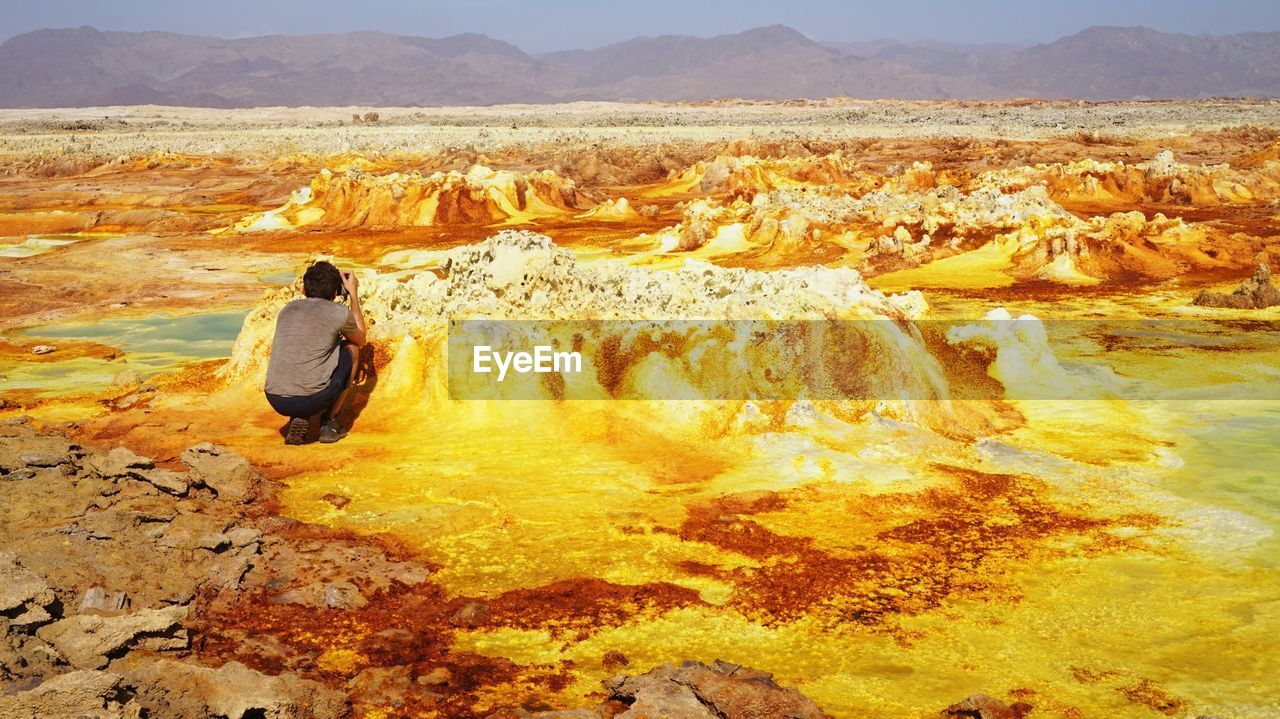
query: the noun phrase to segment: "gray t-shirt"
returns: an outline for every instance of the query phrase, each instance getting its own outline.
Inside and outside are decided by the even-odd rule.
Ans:
[[[339,338],[359,330],[354,316],[348,306],[320,298],[306,298],[292,301],[282,308],[278,316],[265,382],[265,392],[284,397],[297,397],[314,395],[326,387],[337,364],[341,343]]]

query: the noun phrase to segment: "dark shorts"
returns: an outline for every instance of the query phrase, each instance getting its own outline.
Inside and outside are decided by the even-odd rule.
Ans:
[[[269,403],[276,412],[285,417],[300,417],[307,418],[321,413],[330,408],[350,383],[353,360],[351,351],[344,345],[339,348],[338,363],[325,388],[312,395],[306,396],[282,396],[266,393],[266,397]]]

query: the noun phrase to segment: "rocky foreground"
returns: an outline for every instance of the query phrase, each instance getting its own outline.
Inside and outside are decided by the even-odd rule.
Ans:
[[[197,445],[180,455],[181,469],[169,469],[120,447],[103,454],[87,450],[58,435],[42,434],[20,421],[0,425],[0,473],[6,549],[0,556],[0,677],[6,686],[0,700],[0,717],[339,717],[450,692],[453,678],[445,671],[413,676],[409,667],[365,669],[343,686],[331,686],[288,672],[268,674],[233,661],[210,667],[199,652],[202,611],[237,601],[234,595],[268,591],[278,602],[323,608],[337,615],[377,600],[377,590],[364,580],[418,584],[430,574],[424,566],[391,558],[377,546],[317,533],[306,539],[269,511],[273,486],[240,457],[209,444]],[[598,707],[567,712],[499,710],[496,717],[668,716],[673,717],[765,716],[823,717],[818,707],[797,692],[777,686],[767,674],[724,663],[664,666],[640,676],[619,675],[607,684],[608,699]],[[456,622],[485,611],[469,605]]]
[[[268,638],[217,622],[260,597],[325,613],[329,622],[379,601],[386,589],[426,583],[430,569],[373,540],[352,538],[278,517],[272,511],[276,486],[235,453],[207,443],[191,447],[176,458],[155,460],[119,447],[105,452],[82,447],[60,435],[40,432],[21,418],[0,424],[0,719],[178,717],[238,719],[409,715],[413,706],[432,716],[488,716],[497,719],[585,719],[594,717],[710,719],[767,718],[818,719],[826,714],[796,690],[779,686],[768,673],[724,662],[666,664],[641,674],[621,674],[605,682],[598,704],[568,711],[534,707],[514,696],[512,707],[475,714],[450,698],[473,692],[472,680],[443,666],[376,666],[352,671],[338,682],[305,678]],[[977,695],[942,711],[944,715],[985,719],[1015,719],[1031,708]],[[213,648],[229,639],[262,667],[221,659]],[[468,624],[486,608],[473,602],[449,611],[451,624]]]

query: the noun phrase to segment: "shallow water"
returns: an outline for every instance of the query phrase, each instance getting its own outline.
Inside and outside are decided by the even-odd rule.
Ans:
[[[56,346],[58,340],[88,341],[120,349],[124,354],[113,360],[79,357],[61,361],[36,361],[0,361],[0,371],[4,386],[13,389],[35,389],[45,393],[98,390],[108,385],[116,375],[127,369],[137,372],[143,379],[191,362],[227,357],[247,313],[244,309],[193,314],[154,313],[142,316],[106,318],[95,322],[54,323],[25,329],[15,333],[15,337],[27,341],[39,340]]]
[[[0,239],[0,257],[13,258],[21,258],[30,257],[48,252],[63,246],[68,245],[83,239],[75,236],[30,236],[19,240],[15,238],[8,238]]]
[[[1185,464],[1174,476],[1179,493],[1194,499],[1201,499],[1248,514],[1273,527],[1280,527],[1280,481],[1276,481],[1276,473],[1280,467],[1268,464],[1266,460],[1280,458],[1280,403],[1270,402],[1236,403],[1205,403],[1195,403],[1186,414],[1190,441],[1184,455]],[[1202,467],[1211,467],[1214,471],[1214,480],[1206,482]],[[1269,556],[1273,566],[1280,566],[1280,551]]]
[[[68,245],[90,240],[119,236],[113,233],[83,232],[85,233],[29,235],[20,239],[15,237],[0,237],[0,258],[26,258],[46,253]]]
[[[275,285],[291,285],[296,279],[299,273],[294,269],[288,269],[257,277],[259,281],[265,283]]]

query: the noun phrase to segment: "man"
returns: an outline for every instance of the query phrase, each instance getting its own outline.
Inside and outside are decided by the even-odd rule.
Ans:
[[[265,383],[266,399],[277,413],[290,418],[284,442],[289,445],[303,444],[313,416],[321,415],[320,443],[333,443],[345,436],[337,419],[355,376],[358,350],[367,342],[365,322],[358,297],[358,281],[352,272],[340,272],[329,262],[319,261],[309,267],[302,278],[305,298],[291,301],[279,312]],[[350,309],[334,300],[340,291],[349,297]]]

